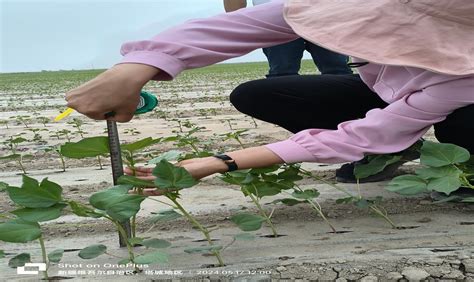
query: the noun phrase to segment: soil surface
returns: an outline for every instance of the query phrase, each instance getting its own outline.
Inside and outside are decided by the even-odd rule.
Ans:
[[[327,218],[337,231],[333,233],[323,219],[308,205],[288,206],[269,204],[282,195],[262,199],[263,207],[269,212],[274,209],[272,219],[280,236],[272,239],[268,226],[263,226],[251,240],[233,240],[234,235],[242,233],[228,218],[241,211],[257,213],[249,198],[244,197],[239,188],[225,183],[214,176],[205,179],[195,188],[183,190],[181,204],[204,225],[216,230],[210,233],[214,243],[223,247],[222,256],[226,266],[217,267],[215,257],[197,253],[187,254],[184,249],[207,245],[200,232],[183,218],[168,222],[151,223],[154,213],[168,208],[167,204],[149,200],[144,201],[137,220],[137,236],[168,240],[172,245],[162,251],[169,253],[169,263],[140,266],[141,272],[133,272],[133,266],[118,267],[117,261],[127,256],[127,248],[118,248],[118,236],[114,226],[102,220],[85,220],[67,212],[58,219],[42,224],[47,251],[61,248],[66,250],[60,263],[50,265],[49,274],[59,280],[80,281],[146,281],[168,279],[215,281],[269,281],[273,279],[336,281],[474,281],[474,205],[445,203],[435,205],[428,195],[413,197],[403,197],[385,190],[386,182],[356,185],[352,184],[336,184],[354,194],[360,193],[365,198],[384,197],[379,205],[395,224],[396,229],[366,208],[359,208],[351,204],[337,204],[335,200],[345,197],[343,193],[326,184],[306,178],[298,183],[304,188],[315,188],[322,194],[316,199]],[[151,83],[146,90],[159,94],[160,107],[152,113],[140,116],[128,123],[119,125],[121,141],[129,142],[150,136],[155,137],[171,136],[179,132],[179,125],[188,121],[203,128],[194,135],[200,140],[198,147],[221,152],[240,148],[235,140],[224,140],[223,134],[240,129],[249,129],[240,137],[244,146],[249,147],[285,139],[290,133],[274,125],[254,120],[237,112],[226,99],[230,91],[240,82],[261,76],[264,65],[258,65],[256,71],[244,75],[233,68],[191,72],[172,83]],[[68,120],[57,123],[48,122],[45,126],[32,117],[27,126],[15,121],[15,116],[31,114],[31,111],[7,108],[12,97],[35,94],[34,86],[31,91],[22,89],[17,91],[1,89],[0,104],[4,110],[0,115],[0,119],[8,121],[8,128],[1,129],[0,140],[5,141],[11,136],[22,136],[30,140],[19,145],[18,150],[34,156],[23,161],[28,175],[37,179],[47,178],[62,185],[65,198],[87,203],[90,195],[111,186],[111,169],[107,157],[102,158],[103,170],[99,169],[97,159],[66,159],[66,172],[61,172],[61,164],[56,153],[43,151],[45,145],[52,146],[66,142],[66,136],[55,137],[54,133],[67,128],[72,142],[82,138],[68,122],[75,118],[82,120],[85,137],[104,135],[105,122],[89,121],[75,112]],[[5,258],[0,258],[0,281],[38,281],[39,275],[20,275],[7,265],[10,258],[22,252],[31,253],[33,263],[42,260],[38,243],[14,244],[1,242],[0,247],[5,253]],[[31,99],[22,109],[37,108],[37,115],[52,119],[63,105],[60,90]],[[0,165],[0,180],[14,186],[21,185],[21,177],[17,162],[4,160]],[[303,164],[304,167],[331,183],[335,183],[335,170],[339,165]],[[106,254],[90,260],[78,258],[78,250],[93,244],[105,244],[108,249]],[[175,143],[167,142],[150,147],[140,156],[142,163],[153,156],[177,147]],[[0,192],[0,213],[11,211],[15,208],[5,192]],[[396,174],[410,173],[420,165],[415,161],[402,166]],[[33,133],[27,128],[48,129],[40,133],[42,141],[32,141]],[[0,151],[1,156],[10,154],[5,145]],[[135,247],[136,254],[144,253],[145,247]],[[429,131],[425,138],[434,140],[433,132]],[[187,146],[179,150],[191,151]],[[74,81],[70,87],[82,81]],[[184,133],[190,128],[182,127]]]

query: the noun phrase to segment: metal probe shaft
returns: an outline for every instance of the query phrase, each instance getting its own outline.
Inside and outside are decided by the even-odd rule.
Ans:
[[[107,128],[110,154],[112,170],[113,178],[113,184],[118,186],[118,178],[124,174],[122,161],[121,154],[119,135],[116,122],[114,121],[107,120]],[[120,223],[120,224],[127,234],[127,238],[131,238],[131,231],[130,220],[125,221]],[[120,247],[127,247],[126,242],[122,237],[119,231],[119,243]]]

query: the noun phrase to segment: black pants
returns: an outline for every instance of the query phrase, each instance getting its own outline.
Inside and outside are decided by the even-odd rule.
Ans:
[[[351,75],[317,75],[287,76],[264,79],[247,82],[240,85],[230,94],[230,102],[241,112],[261,120],[278,125],[294,133],[309,128],[336,129],[339,123],[346,121],[365,117],[366,112],[374,108],[384,108],[388,104],[366,86],[357,74]],[[474,141],[467,136],[474,131],[474,104],[455,111],[448,116],[446,120],[434,125],[436,138],[442,143],[452,143],[464,147],[474,154]]]

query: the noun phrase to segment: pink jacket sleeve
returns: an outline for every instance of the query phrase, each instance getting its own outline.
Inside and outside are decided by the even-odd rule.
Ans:
[[[444,120],[454,110],[474,103],[474,96],[471,91],[474,87],[474,77],[458,78],[451,81],[432,85],[412,94],[407,95],[389,105],[383,109],[374,109],[368,112],[365,118],[341,123],[336,130],[310,129],[299,132],[287,140],[267,145],[267,147],[281,157],[285,162],[289,163],[306,161],[311,162],[336,163],[359,160],[369,153],[378,154],[398,152],[407,148],[415,142],[434,124]]]
[[[204,19],[192,20],[167,30],[148,40],[138,41],[125,43],[122,47],[121,52],[124,57],[121,63],[140,63],[150,65],[165,71],[154,78],[157,80],[170,80],[184,70],[206,66],[232,58],[241,56],[259,48],[276,45],[294,40],[298,37],[283,19],[283,1],[275,1],[268,3]]]

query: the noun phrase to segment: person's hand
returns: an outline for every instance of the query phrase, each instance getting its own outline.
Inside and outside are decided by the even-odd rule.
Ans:
[[[66,93],[67,106],[93,119],[100,120],[106,119],[106,113],[115,112],[114,116],[107,119],[122,122],[126,122],[132,119],[139,101],[140,92],[143,86],[159,72],[158,68],[142,64],[119,64],[102,73],[97,77],[74,89]]]
[[[212,157],[207,157],[203,158],[199,158],[184,160],[176,165],[184,168],[197,180],[202,178],[213,174],[219,172],[223,172],[227,171],[228,167],[222,160]],[[135,176],[138,178],[149,181],[153,181],[156,177],[152,174],[153,168],[137,167],[135,171]],[[143,194],[147,196],[156,196],[161,195],[159,191],[154,188],[147,188],[143,190]],[[129,175],[133,175],[133,171],[129,168],[124,169],[125,174]]]

